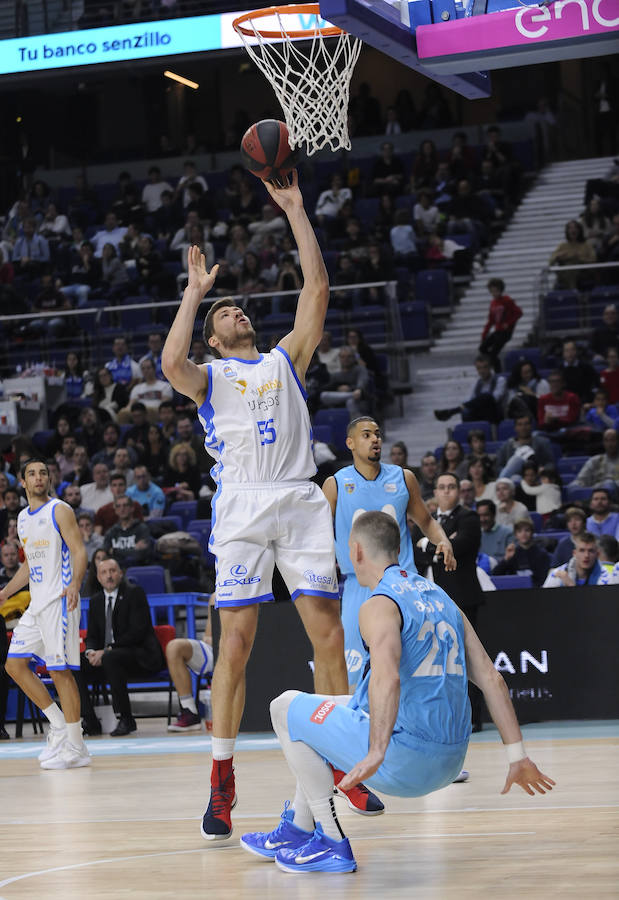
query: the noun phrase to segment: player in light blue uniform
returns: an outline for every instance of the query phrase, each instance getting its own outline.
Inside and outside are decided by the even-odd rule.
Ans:
[[[482,689],[489,710],[506,747],[510,767],[502,794],[516,782],[528,793],[544,793],[555,785],[526,755],[518,722],[504,681],[485,652],[470,623],[442,589],[418,575],[399,569],[399,530],[392,517],[380,511],[360,514],[352,529],[349,547],[358,582],[371,588],[371,595],[361,608],[360,629],[367,649],[365,674],[352,699],[286,692],[271,703],[272,721],[290,767],[298,779],[293,805],[286,804],[279,826],[271,832],[244,834],[240,844],[253,855],[271,858],[286,872],[355,872],[357,864],[335,813],[331,764],[348,771],[341,785],[346,791],[362,780],[376,789],[399,796],[421,796],[448,785],[460,769],[466,753],[471,726],[466,676]]]
[[[368,416],[355,419],[348,426],[346,443],[352,454],[353,464],[342,469],[324,482],[323,490],[330,504],[335,522],[336,557],[340,571],[345,577],[342,605],[346,660],[350,690],[354,691],[362,675],[363,644],[359,630],[359,610],[369,595],[369,589],[358,584],[350,557],[348,543],[350,532],[355,519],[364,511],[381,510],[394,518],[400,530],[399,565],[409,573],[416,573],[412,544],[407,519],[411,518],[437,547],[437,552],[445,555],[446,568],[451,571],[456,567],[451,544],[439,523],[431,517],[423,501],[415,475],[410,470],[381,462],[382,438],[379,425]]]

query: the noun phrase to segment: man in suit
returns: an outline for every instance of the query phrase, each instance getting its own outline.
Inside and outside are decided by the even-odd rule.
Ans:
[[[478,607],[483,601],[483,594],[476,574],[476,563],[481,541],[481,529],[479,517],[475,511],[463,507],[459,500],[460,480],[455,474],[445,473],[436,477],[434,497],[439,507],[435,515],[452,544],[457,564],[456,572],[446,571],[442,557],[436,557],[436,548],[415,525],[412,535],[416,567],[421,575],[429,577],[449,594],[475,627]],[[481,731],[481,693],[474,686],[469,689],[472,711],[473,731]],[[427,573],[430,567],[433,574]]]
[[[114,710],[119,716],[118,725],[110,736],[124,736],[136,730],[137,726],[131,712],[127,684],[131,677],[143,677],[158,671],[165,666],[163,654],[152,625],[147,598],[141,586],[128,584],[124,579],[122,570],[115,559],[101,560],[97,568],[97,576],[103,590],[92,595],[90,602],[85,652],[82,656],[78,678],[84,723],[83,730],[88,734],[101,734],[101,726],[95,715],[88,689],[88,683],[104,681],[110,685]]]

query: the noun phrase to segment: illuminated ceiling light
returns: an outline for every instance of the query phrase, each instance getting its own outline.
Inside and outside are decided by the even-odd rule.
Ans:
[[[195,90],[199,89],[199,84],[186,78],[171,71],[165,69],[164,76],[180,83]]]

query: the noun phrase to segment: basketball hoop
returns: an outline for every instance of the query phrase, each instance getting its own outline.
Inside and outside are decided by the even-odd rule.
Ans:
[[[347,122],[350,80],[361,49],[361,40],[327,23],[321,26],[319,3],[304,3],[253,10],[235,18],[233,27],[242,40],[249,55],[271,84],[282,107],[289,133],[289,143],[293,149],[304,142],[308,156],[328,145],[333,151],[342,148],[350,150]],[[313,16],[313,23],[305,27],[301,16]],[[310,45],[296,43],[304,38]]]

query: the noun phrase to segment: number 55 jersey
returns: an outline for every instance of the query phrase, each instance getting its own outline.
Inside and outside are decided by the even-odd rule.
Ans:
[[[405,732],[421,740],[441,744],[458,744],[469,739],[471,727],[471,717],[465,656],[463,620],[457,606],[441,588],[415,573],[410,573],[393,564],[386,569],[382,579],[372,592],[372,596],[383,595],[393,600],[399,608],[402,620],[401,632],[402,650],[400,662],[400,701],[394,732]],[[349,705],[369,713],[369,682],[371,674],[371,658],[367,656],[365,674]]]
[[[23,548],[29,567],[29,588],[31,601],[27,611],[34,616],[62,596],[72,577],[71,560],[69,550],[60,532],[56,518],[57,506],[68,506],[64,502],[53,498],[33,512],[28,506],[19,513],[17,525],[18,536]]]

